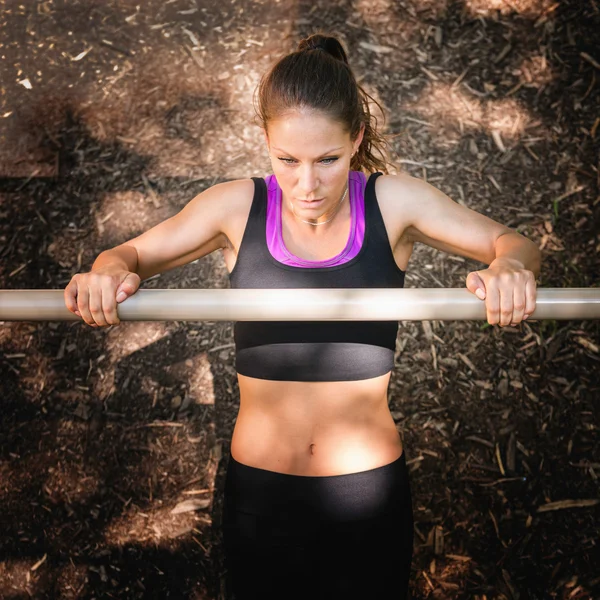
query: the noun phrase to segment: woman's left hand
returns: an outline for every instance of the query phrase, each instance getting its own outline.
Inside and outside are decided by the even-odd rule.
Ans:
[[[502,327],[510,325],[515,326],[532,314],[536,305],[536,283],[534,273],[524,268],[522,263],[514,259],[501,257],[494,260],[487,269],[469,273],[466,280],[466,285],[469,290],[486,303],[487,320],[491,325],[498,324]]]

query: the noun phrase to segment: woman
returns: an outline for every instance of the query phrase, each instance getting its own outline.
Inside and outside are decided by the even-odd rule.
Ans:
[[[65,289],[66,306],[93,327],[119,324],[116,305],[136,292],[142,280],[221,249],[234,288],[401,287],[415,241],[480,261],[489,268],[468,274],[466,287],[485,302],[489,324],[516,325],[535,310],[535,277],[540,271],[540,254],[536,246],[518,233],[456,203],[429,184],[404,174],[387,175],[383,140],[372,124],[367,95],[356,83],[341,43],[334,37],[314,35],[300,42],[298,50],[281,59],[262,79],[258,91],[258,111],[274,174],[267,177],[231,181],[213,186],[194,198],[181,212],[128,242],[100,254],[89,273],[76,274]],[[236,357],[241,405],[231,443],[225,488],[223,531],[229,582],[236,599],[345,598],[397,599],[407,596],[413,541],[411,496],[402,442],[388,408],[387,394],[398,326],[397,322],[238,322],[235,326]]]

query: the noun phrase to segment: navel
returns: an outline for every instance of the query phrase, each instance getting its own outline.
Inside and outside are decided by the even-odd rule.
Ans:
[[[314,453],[315,444],[313,443],[314,444],[310,444],[309,450],[310,448],[310,454],[313,455]]]

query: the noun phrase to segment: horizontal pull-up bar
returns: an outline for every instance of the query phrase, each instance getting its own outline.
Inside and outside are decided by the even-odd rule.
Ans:
[[[117,312],[122,321],[300,321],[331,320],[353,321],[420,320],[486,320],[485,304],[465,288],[354,289],[142,289],[119,305]],[[0,290],[0,321],[12,321],[81,320],[66,308],[63,290]],[[536,319],[578,320],[600,318],[600,288],[538,288],[536,306],[531,318]]]

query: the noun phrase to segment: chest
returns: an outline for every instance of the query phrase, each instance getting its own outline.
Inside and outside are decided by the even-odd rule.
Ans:
[[[342,219],[335,226],[322,231],[320,226],[297,225],[283,221],[281,232],[284,246],[291,254],[302,259],[314,261],[323,261],[328,260],[338,255],[346,248],[351,230],[351,222],[349,214]],[[312,231],[306,228],[311,227]]]
[[[345,287],[396,287],[402,281],[412,250],[412,244],[406,243],[402,236],[397,235],[397,225],[386,211],[381,211],[372,184],[366,187],[363,217],[356,218],[349,203],[337,216],[336,223],[316,227],[283,219],[273,219],[268,207],[267,196],[264,181],[258,179],[256,194],[247,218],[232,219],[228,222],[226,235],[228,239],[223,254],[233,287]],[[307,261],[330,261],[330,266],[320,265],[313,267],[307,264],[296,266],[284,256]],[[273,223],[280,223],[278,228],[273,228]],[[299,284],[308,280],[308,286]],[[254,284],[258,279],[263,285]]]
[[[283,232],[285,244],[291,253],[303,259],[317,261],[326,260],[340,253],[346,245],[348,236],[348,230],[339,229],[336,234],[326,239],[306,240],[291,233],[287,234]],[[232,272],[236,264],[246,225],[245,219],[238,223],[230,223],[230,231],[227,237],[227,244],[222,250],[222,254],[228,273]],[[392,250],[396,266],[405,272],[415,245],[402,237]]]

